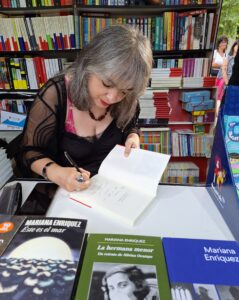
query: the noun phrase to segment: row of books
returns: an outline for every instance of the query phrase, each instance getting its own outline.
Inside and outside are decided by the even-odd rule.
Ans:
[[[76,4],[81,5],[89,5],[87,6],[96,5],[102,5],[109,6],[116,5],[114,6],[121,5],[126,5],[124,6],[131,5],[139,5],[143,3],[144,4],[149,4],[148,0],[143,1],[135,0],[124,0],[123,4],[122,4],[121,0],[117,1],[113,0],[76,0]],[[168,5],[166,6],[177,5],[182,5],[197,4],[201,5],[202,4],[215,4],[219,2],[216,0],[161,0],[156,4],[159,6],[163,6]]]
[[[135,294],[140,299],[186,300],[212,299],[216,300],[233,299],[238,299],[239,289],[238,267],[239,251],[239,244],[235,241],[226,241],[195,239],[172,238],[152,236],[117,234],[90,234],[86,237],[87,219],[46,218],[27,216],[11,216],[0,216],[1,224],[0,267],[1,295],[7,299],[46,299],[80,299],[84,300],[125,299],[135,299]],[[124,288],[127,283],[131,288]]]
[[[47,80],[51,78],[65,68],[67,64],[67,60],[54,58],[55,59],[49,59],[41,57],[27,58],[0,58],[0,89],[15,89],[13,90],[22,89],[39,89]]]
[[[145,5],[143,4],[144,1],[136,0],[76,0],[77,5],[95,6],[138,6],[141,4]]]
[[[215,13],[210,13],[205,10],[199,10],[191,12],[184,12],[180,13],[176,12],[165,12],[155,17],[119,17],[115,18],[105,17],[97,17],[80,15],[78,19],[75,20],[76,26],[79,30],[79,37],[75,37],[78,41],[77,46],[81,48],[89,42],[95,34],[105,27],[116,23],[131,24],[143,32],[152,42],[153,49],[157,51],[176,50],[187,50],[208,49],[212,49],[214,39],[217,16]]]
[[[202,100],[199,100],[198,103],[193,104],[193,111],[184,111],[184,106],[181,104],[190,104],[189,102],[185,103],[179,101],[182,97],[183,94],[188,94],[193,95],[202,93],[202,91],[206,91],[205,89],[201,90],[196,90],[192,91],[172,89],[172,90],[165,88],[161,90],[148,88],[143,95],[139,98],[140,112],[139,118],[143,120],[144,119],[150,119],[163,120],[167,123],[176,121],[172,118],[176,115],[178,122],[190,122],[194,124],[205,123],[209,124],[214,122],[214,107],[208,111],[206,106],[203,106]],[[210,95],[211,99],[215,99],[214,91],[207,90]],[[211,100],[214,105],[215,107],[215,100]],[[176,97],[172,94],[177,92]],[[167,86],[168,83],[164,85]]]
[[[0,102],[0,110],[4,110],[4,111],[16,113],[21,114],[26,114],[28,109],[26,108],[29,107],[25,104],[29,102],[28,101],[32,101],[34,99],[30,99],[29,98],[27,102],[26,100],[25,102],[24,99],[1,99]]]
[[[205,157],[209,158],[211,154],[211,152],[213,141],[213,135],[209,134],[197,134],[190,130],[174,130],[176,131],[172,131],[171,135],[172,149],[172,156],[179,157],[185,157],[189,156],[198,157]]]
[[[213,136],[209,134],[202,134],[196,133],[191,130],[173,130],[169,128],[162,128],[162,130],[159,128],[155,130],[153,129],[147,128],[148,130],[142,129],[142,133],[140,139],[140,147],[143,149],[167,154],[171,154],[174,157],[185,157],[189,156],[196,157],[210,157],[211,149],[213,141]]]
[[[75,41],[74,22],[73,15],[60,16],[56,15],[57,16],[45,17],[31,17],[0,18],[0,51],[18,51],[41,50],[50,50],[73,49],[75,48]]]
[[[0,7],[5,8],[23,8],[42,7],[49,7],[62,6],[71,5],[73,4],[73,0],[1,0],[0,3]]]
[[[140,141],[140,147],[143,149],[162,153],[167,154],[171,154],[171,131],[169,127],[163,127],[157,128],[151,129],[153,128],[143,128],[142,126],[141,130]]]
[[[156,59],[155,63],[158,69],[173,69],[182,68],[182,76],[185,77],[203,77],[207,76],[208,72],[209,62],[209,58],[206,58],[200,57],[198,58],[181,58],[177,59],[171,58],[172,59],[162,58]]]
[[[138,28],[151,40],[154,50],[158,51],[167,50],[180,50],[211,49],[213,44],[214,36],[214,32],[212,31],[214,19],[214,13],[209,13],[205,10],[197,10],[199,11],[181,13],[173,12],[164,12],[161,16],[151,17],[94,17],[90,15],[84,16],[85,15],[76,16],[74,21],[74,15],[60,16],[30,17],[0,18],[0,51],[18,51],[41,50],[56,50],[80,48],[89,43],[93,36],[104,28],[116,23],[129,24]],[[208,17],[209,19],[207,26],[206,25]],[[201,18],[198,22],[196,18]],[[75,31],[74,28],[74,23],[75,22]]]
[[[71,63],[65,59],[59,58],[49,59],[41,57],[25,58],[8,58],[0,57],[0,89],[37,89],[43,85],[46,81],[68,66]],[[182,76],[195,76],[199,74],[196,72],[205,72],[208,62],[208,58],[197,58],[193,59],[185,59],[181,60],[182,64],[182,68],[161,68],[153,69],[151,76],[150,87],[166,87],[170,88],[177,87],[192,87],[215,86],[215,80],[205,86],[205,79],[208,77],[190,77],[195,80],[189,85],[188,81],[189,77],[184,77]],[[162,114],[164,110],[169,110],[166,103],[164,109],[160,106],[159,114]],[[148,92],[146,92],[141,98],[142,102]],[[162,107],[162,98],[160,103]],[[154,114],[153,117],[157,117]],[[149,116],[145,116],[147,119]]]
[[[139,104],[141,109],[139,117],[140,119],[149,118],[157,118],[164,119],[168,120],[169,118],[170,113],[169,96],[169,90],[165,89],[159,90],[160,89],[154,90],[149,89],[145,91],[145,92],[139,99]],[[152,85],[152,80],[154,79],[151,79],[151,87]],[[163,82],[163,77],[162,80]]]
[[[178,184],[194,184],[199,183],[199,172],[200,172],[199,168],[195,163],[191,162],[169,162],[169,163],[161,179],[161,183],[168,183],[173,184],[171,183]]]

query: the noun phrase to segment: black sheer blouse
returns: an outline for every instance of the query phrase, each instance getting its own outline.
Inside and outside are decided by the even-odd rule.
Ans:
[[[91,172],[91,175],[96,174],[102,161],[116,144],[124,144],[128,134],[133,132],[140,133],[136,125],[139,113],[139,106],[135,115],[124,130],[118,128],[114,119],[99,138],[93,136],[90,140],[65,131],[66,108],[67,102],[67,93],[63,75],[49,80],[40,90],[35,99],[28,115],[21,143],[21,157],[23,166],[30,170],[30,165],[36,160],[47,157],[63,166],[70,166],[63,154],[66,150],[77,163],[81,167]]]

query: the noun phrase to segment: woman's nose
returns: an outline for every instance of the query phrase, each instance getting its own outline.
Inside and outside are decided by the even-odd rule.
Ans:
[[[108,99],[110,103],[112,103],[116,102],[120,100],[120,93],[118,89],[116,88],[110,88],[107,93],[107,99]]]

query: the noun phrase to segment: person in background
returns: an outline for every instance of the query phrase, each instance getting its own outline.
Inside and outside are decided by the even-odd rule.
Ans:
[[[214,51],[212,64],[211,69],[211,75],[213,76],[217,76],[218,73],[221,66],[222,66],[224,58],[226,57],[226,51],[228,44],[228,38],[224,35],[218,39],[218,40],[216,44],[216,48]]]
[[[129,155],[131,148],[138,148],[140,144],[137,122],[139,111],[138,99],[144,92],[150,77],[153,60],[150,42],[145,36],[132,26],[122,25],[114,25],[101,31],[80,52],[75,62],[62,73],[47,81],[38,93],[32,105],[26,121],[21,142],[19,156],[20,166],[39,175],[57,184],[68,191],[82,190],[88,187],[90,183],[90,176],[95,175],[104,159],[117,143],[125,146],[125,156]],[[78,170],[70,164],[65,152],[73,159],[79,168]]]
[[[234,86],[238,86],[239,84],[239,52],[238,50],[234,59],[234,64],[232,70],[232,74],[229,80],[228,85]]]
[[[104,293],[104,300],[159,300],[159,294],[157,284],[152,290],[147,282],[145,274],[137,266],[133,265],[119,265],[113,267],[107,271],[102,280],[102,289]]]
[[[233,44],[226,58],[224,58],[223,63],[218,73],[216,81],[217,91],[217,101],[216,106],[215,115],[214,128],[216,125],[219,111],[222,99],[224,94],[225,86],[227,86],[230,78],[232,74],[232,71],[236,54],[237,54],[239,44],[239,40],[236,40]]]

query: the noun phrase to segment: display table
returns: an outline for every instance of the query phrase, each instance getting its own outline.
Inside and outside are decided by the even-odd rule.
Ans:
[[[234,240],[233,236],[227,226],[209,195],[205,187],[201,187],[168,185],[159,185],[157,196],[153,202],[136,223],[133,227],[125,225],[91,208],[86,207],[70,199],[68,193],[62,189],[58,189],[47,213],[47,217],[60,217],[83,218],[88,219],[87,230],[88,233],[116,233],[170,237],[200,238],[207,239]],[[32,189],[36,182],[26,181],[21,181],[23,189],[23,199],[25,199]]]
[[[95,209],[86,207],[70,199],[68,192],[59,188],[47,212],[47,217],[61,217],[82,218],[88,220],[87,229],[87,233],[116,233],[146,235],[166,237],[174,237],[197,238],[207,239],[234,240],[233,236],[208,193],[205,187],[173,185],[159,185],[157,196],[153,202],[136,223],[133,227],[123,224],[103,214],[96,211]],[[22,185],[23,195],[23,203],[36,183],[36,181],[19,181]]]

